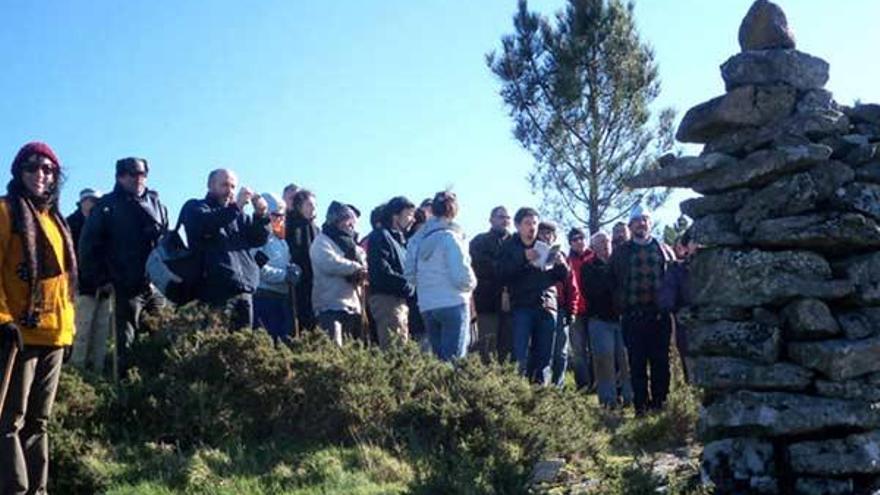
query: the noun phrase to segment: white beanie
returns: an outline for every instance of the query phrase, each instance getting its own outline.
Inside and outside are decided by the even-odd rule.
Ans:
[[[262,193],[261,196],[267,203],[268,207],[268,214],[278,214],[282,213],[285,206],[285,204],[280,197],[273,193]]]
[[[643,207],[641,203],[635,205],[632,209],[630,213],[629,219],[629,223],[630,223],[639,218],[644,217],[651,217],[651,212],[648,208],[644,207]]]

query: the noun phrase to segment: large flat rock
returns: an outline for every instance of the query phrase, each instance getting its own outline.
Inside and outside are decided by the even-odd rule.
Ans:
[[[795,472],[816,475],[836,476],[850,474],[880,474],[880,431],[873,431],[867,433],[851,435],[841,439],[834,439],[796,443],[788,447],[791,466]]]
[[[740,389],[798,391],[806,389],[812,382],[813,372],[805,368],[789,363],[778,363],[770,365],[762,364],[747,360],[727,357],[696,357],[689,360],[689,368],[692,384],[702,389],[715,391]]]
[[[756,50],[744,51],[729,58],[721,67],[721,73],[728,91],[745,85],[769,85],[784,84],[800,90],[823,89],[829,78],[829,64],[822,59],[793,49],[788,50]]]
[[[763,364],[773,364],[778,360],[781,348],[781,329],[777,326],[766,325],[755,321],[734,322],[730,321],[719,321],[688,328],[688,351],[691,356],[717,356],[739,358]]]
[[[832,380],[841,381],[880,371],[880,336],[859,340],[840,339],[812,342],[793,342],[788,344],[788,355],[795,362],[805,367],[818,371]]]
[[[704,143],[712,139],[745,127],[759,127],[779,120],[790,115],[794,111],[796,104],[796,90],[789,86],[742,86],[723,95],[696,106],[689,110],[682,119],[676,134],[676,139],[682,142],[697,143]]]
[[[806,251],[763,251],[755,249],[741,250],[726,248],[713,248],[700,251],[691,264],[692,297],[694,304],[704,306],[750,307],[784,303],[798,297],[810,297],[825,300],[842,298],[853,292],[853,284],[845,280],[831,280],[831,269],[827,261],[820,255]]]
[[[706,407],[700,419],[698,429],[704,439],[726,438],[732,436],[778,436],[808,434],[836,428],[870,430],[880,427],[880,410],[868,403],[783,392],[761,392],[739,391],[724,396]]]
[[[833,214],[823,213],[809,215],[770,219],[759,222],[753,233],[746,238],[753,244],[762,247],[801,249],[814,249],[836,253],[844,253],[853,249],[880,248],[880,225],[873,219],[857,213]]]

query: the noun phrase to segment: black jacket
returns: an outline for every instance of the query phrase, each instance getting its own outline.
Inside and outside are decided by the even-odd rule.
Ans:
[[[244,293],[253,293],[259,285],[260,270],[249,250],[260,247],[266,243],[271,230],[268,215],[261,217],[252,217],[246,214],[234,203],[224,207],[211,197],[199,200],[195,199],[187,201],[182,210],[181,216],[189,244],[201,257],[203,269],[203,282],[199,288],[198,299],[211,304],[219,304],[236,295]]]
[[[319,227],[311,220],[307,219],[300,215],[291,213],[286,216],[285,225],[285,235],[290,254],[290,262],[297,264],[302,270],[302,275],[298,284],[303,290],[304,293],[310,293],[313,279],[313,271],[309,252],[310,246],[319,233]]]
[[[491,231],[475,236],[470,242],[469,249],[473,269],[478,282],[473,295],[477,313],[498,313],[501,309],[501,301],[504,284],[500,280],[500,274],[499,265],[501,257],[502,244],[510,238],[510,234],[506,232],[502,233]]]
[[[371,231],[368,242],[367,261],[370,290],[371,294],[382,294],[402,298],[410,298],[414,296],[416,290],[404,277],[404,264],[406,257],[405,238],[403,233],[384,228]]]
[[[150,284],[145,271],[147,258],[159,239],[168,229],[168,217],[166,207],[160,203],[157,192],[148,190],[140,197],[130,194],[117,185],[112,192],[100,198],[86,220],[79,238],[78,256],[81,275],[80,284],[84,294],[111,281],[115,291],[122,297],[129,297],[140,293]]]
[[[70,215],[66,218],[67,223],[70,230],[72,240],[74,244],[74,248],[78,251],[79,247],[79,240],[85,224],[86,218],[78,207],[75,212]]]
[[[557,300],[556,283],[564,280],[568,275],[569,271],[565,264],[558,264],[548,271],[541,270],[530,263],[525,256],[525,250],[532,246],[526,246],[519,235],[514,235],[502,245],[499,265],[500,281],[508,287],[512,309],[521,308],[542,308],[552,311],[557,311]]]
[[[596,257],[592,261],[581,266],[580,281],[581,292],[588,301],[587,310],[587,317],[608,321],[616,321],[620,315],[615,302],[615,293],[616,289],[615,280],[609,264]]]

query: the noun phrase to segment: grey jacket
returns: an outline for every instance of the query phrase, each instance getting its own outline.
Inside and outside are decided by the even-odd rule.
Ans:
[[[365,252],[358,246],[357,255],[360,261],[356,262],[346,258],[343,252],[330,237],[321,232],[315,239],[309,250],[313,271],[312,304],[316,315],[326,311],[343,311],[354,314],[359,314],[362,310],[357,288],[348,278],[360,269],[366,266]]]

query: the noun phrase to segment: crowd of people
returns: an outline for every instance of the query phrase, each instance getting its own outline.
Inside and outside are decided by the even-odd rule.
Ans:
[[[455,194],[445,190],[417,204],[400,195],[370,212],[371,233],[361,239],[355,229],[361,210],[342,201],[330,201],[322,225],[318,227],[316,194],[291,184],[279,194],[259,194],[239,185],[235,172],[220,168],[209,173],[205,197],[187,200],[174,227],[157,193],[147,187],[150,165],[144,158],[130,157],[116,161],[114,190],[104,195],[92,188],[81,191],[76,211],[65,219],[58,208],[64,168],[52,149],[43,143],[28,143],[14,157],[6,196],[0,198],[0,370],[7,370],[0,393],[0,467],[2,493],[36,493],[46,488],[48,459],[47,425],[63,362],[103,374],[110,333],[115,338],[114,375],[126,377],[137,334],[147,331],[144,317],[170,304],[146,269],[149,257],[168,233],[183,231],[190,251],[200,259],[195,299],[230,316],[231,330],[251,327],[265,329],[279,345],[304,331],[320,330],[338,345],[355,339],[385,349],[409,340],[450,363],[476,351],[483,360],[513,361],[520,373],[539,385],[564,387],[569,366],[577,389],[597,393],[601,404],[610,408],[634,406],[637,415],[663,407],[669,388],[671,335],[683,357],[686,351],[685,333],[675,323],[675,312],[687,305],[688,262],[697,247],[685,233],[673,249],[652,235],[651,213],[639,205],[610,234],[573,227],[567,233],[568,255],[558,241],[558,226],[530,207],[519,208],[512,217],[503,205],[490,211],[489,230],[469,240],[455,220],[461,207]]]

